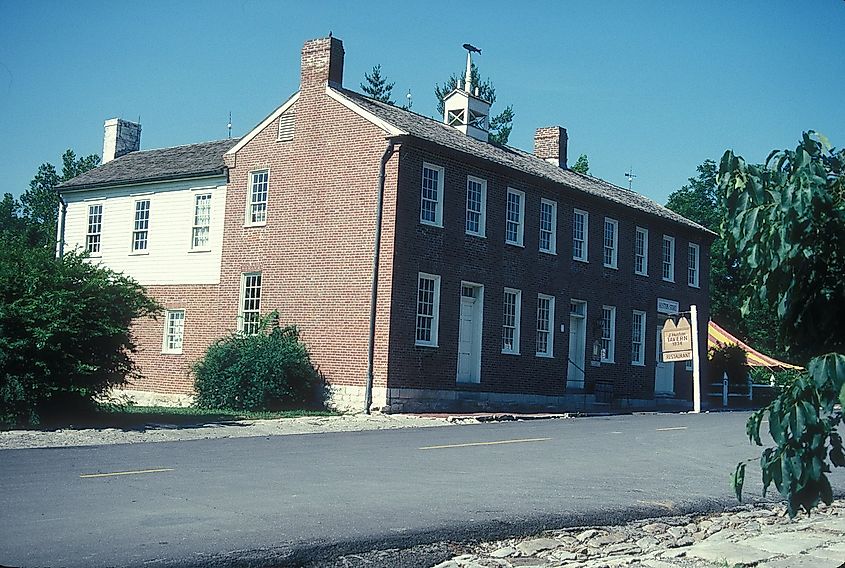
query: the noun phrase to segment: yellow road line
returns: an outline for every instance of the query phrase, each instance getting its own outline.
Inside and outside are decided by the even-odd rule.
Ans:
[[[657,428],[656,431],[666,431],[681,430],[685,430],[688,428],[686,427],[669,427],[665,428]]]
[[[519,443],[538,442],[551,440],[551,438],[531,438],[529,439],[519,439],[484,442],[466,443],[445,445],[429,446],[417,448],[421,450],[442,449],[478,446],[497,445]]]
[[[174,468],[159,468],[157,469],[137,470],[106,473],[86,474],[81,474],[79,478],[94,478],[118,476],[142,474],[174,471]]]

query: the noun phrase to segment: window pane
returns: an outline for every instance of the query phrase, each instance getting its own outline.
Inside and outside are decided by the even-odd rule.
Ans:
[[[521,222],[521,195],[514,192],[508,192],[507,196],[506,227],[506,242],[519,243],[519,230]]]
[[[134,227],[133,234],[132,251],[146,250],[148,245],[149,212],[150,208],[150,200],[136,201],[135,208]]]
[[[439,178],[440,172],[436,169],[423,167],[422,192],[421,215],[421,220],[431,223],[438,223],[439,188]]]
[[[476,180],[468,179],[467,188],[467,204],[466,231],[475,234],[480,234],[481,230],[481,225],[483,201],[483,184]]]

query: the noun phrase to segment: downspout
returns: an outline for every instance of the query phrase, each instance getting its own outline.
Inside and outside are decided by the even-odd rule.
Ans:
[[[369,414],[372,401],[375,338],[376,315],[381,234],[382,230],[383,206],[387,163],[395,152],[396,138],[389,138],[387,146],[380,161],[377,196],[375,237],[373,259],[370,303],[367,370],[365,393],[365,404],[364,413]]]
[[[57,257],[62,258],[64,253],[65,233],[65,226],[67,203],[64,199],[60,190],[57,187],[56,192],[61,205],[59,216],[58,237]]]

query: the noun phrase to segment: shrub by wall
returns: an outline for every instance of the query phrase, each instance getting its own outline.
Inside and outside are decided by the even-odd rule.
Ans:
[[[205,408],[222,408],[240,410],[276,410],[309,407],[321,402],[318,395],[319,375],[311,362],[307,348],[300,340],[299,331],[295,326],[283,327],[268,325],[268,321],[277,321],[278,316],[275,312],[264,320],[259,333],[255,335],[232,334],[211,345],[202,359],[194,365],[196,405]]]
[[[57,260],[53,250],[29,245],[22,238],[0,233],[0,424],[8,426],[38,423],[41,419],[57,414],[65,414],[91,404],[94,398],[114,386],[123,385],[136,370],[129,355],[135,348],[129,330],[132,319],[156,314],[160,307],[147,296],[143,288],[132,279],[87,262],[83,256],[72,252]]]

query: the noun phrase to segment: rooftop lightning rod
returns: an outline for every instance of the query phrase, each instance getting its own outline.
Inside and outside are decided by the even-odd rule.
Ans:
[[[228,138],[231,139],[232,125],[231,111],[229,111],[229,118],[227,126],[228,130]]]
[[[629,191],[632,191],[632,187],[633,181],[634,178],[638,177],[637,175],[633,173],[633,168],[632,165],[628,172],[625,172],[625,177],[628,177]]]

